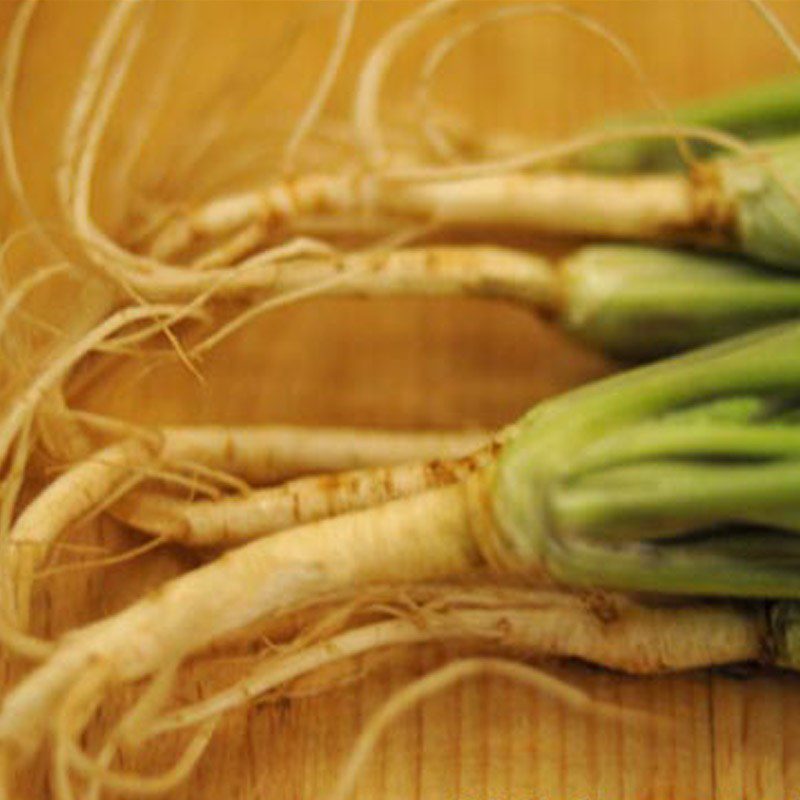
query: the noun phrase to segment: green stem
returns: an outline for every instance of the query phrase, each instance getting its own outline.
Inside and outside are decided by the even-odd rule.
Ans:
[[[797,132],[800,127],[800,78],[786,77],[704,99],[674,110],[671,117],[674,122],[683,125],[715,128],[748,140],[777,138]],[[583,168],[607,172],[631,172],[675,170],[686,166],[673,139],[613,142],[591,149],[578,158],[578,165]],[[620,128],[668,120],[654,113],[628,115],[608,121],[604,127],[615,130]],[[712,145],[700,142],[692,142],[692,153],[699,157],[706,157],[716,151]]]
[[[552,512],[561,535],[601,541],[645,541],[688,533],[721,523],[757,523],[774,518],[770,512],[792,512],[784,520],[800,512],[800,464],[795,460],[747,466],[737,464],[732,466],[689,462],[639,464],[610,470],[579,480],[577,486],[566,486],[555,491],[552,501]]]
[[[725,338],[773,323],[800,317],[800,280],[790,274],[767,269],[732,256],[710,255],[681,250],[625,245],[596,245],[581,248],[562,263],[565,302],[562,317],[564,327],[594,345],[619,358],[637,360],[676,352]]]
[[[613,588],[622,590],[700,596],[718,596],[767,599],[774,598],[800,598],[800,542],[794,537],[778,537],[773,534],[742,534],[737,540],[721,537],[676,545],[630,545],[614,548],[597,546],[581,542],[570,542],[568,546],[556,539],[549,540],[544,553],[550,574],[570,585]],[[776,563],[762,563],[759,559],[767,545],[772,549]]]
[[[800,597],[800,536],[773,528],[797,531],[800,508],[800,467],[794,457],[800,429],[789,423],[800,392],[800,325],[794,323],[753,334],[662,363],[624,373],[541,405],[511,430],[495,471],[493,504],[496,520],[521,557],[539,564],[562,580],[603,587],[755,597]],[[590,464],[612,463],[624,453],[659,454],[657,458],[586,472],[586,453]],[[686,435],[695,434],[714,455],[703,455]],[[681,459],[669,460],[659,455],[664,450],[688,451]],[[749,422],[756,426],[754,437],[735,430]],[[670,427],[663,438],[653,431],[661,423]],[[675,446],[665,441],[671,432],[677,437]],[[776,430],[766,430],[769,419]]]
[[[631,463],[666,458],[692,457],[707,458],[712,457],[746,459],[786,458],[800,456],[800,430],[778,425],[752,424],[694,423],[664,421],[645,423],[590,445],[577,456],[571,467],[571,474],[578,475]]]

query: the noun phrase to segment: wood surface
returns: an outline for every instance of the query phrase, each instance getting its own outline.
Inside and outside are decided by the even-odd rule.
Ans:
[[[381,800],[793,800],[800,795],[800,683],[793,677],[755,670],[742,674],[707,672],[654,679],[628,678],[580,665],[549,664],[548,670],[602,700],[648,711],[669,724],[642,729],[569,712],[555,699],[501,680],[471,680],[432,699],[394,725],[370,761],[356,797]],[[540,399],[604,374],[610,365],[532,316],[506,306],[474,301],[374,301],[318,300],[272,313],[230,340],[203,363],[203,383],[172,365],[143,375],[134,366],[96,388],[85,404],[141,421],[292,422],[420,427],[505,424]],[[478,127],[514,127],[538,139],[568,133],[612,110],[646,107],[640,87],[608,47],[558,18],[543,16],[496,27],[468,43],[451,60],[435,92],[440,101],[463,111]],[[175,800],[318,800],[324,797],[365,719],[397,688],[454,655],[447,647],[428,646],[394,657],[356,685],[322,696],[253,707],[227,720],[191,782],[170,797]],[[631,0],[575,4],[628,40],[660,95],[672,102],[799,69],[750,6],[739,0]],[[106,7],[102,2],[44,2],[34,29],[19,100],[21,155],[42,208],[52,201],[46,186],[56,157],[50,142],[66,107],[88,41]],[[317,23],[300,29],[301,55],[294,60],[297,79],[279,77],[269,102],[297,109],[328,48],[338,7],[335,3],[203,2],[207,24],[195,33],[181,80],[196,86],[232,53],[267,56],[276,30],[294,17]],[[165,548],[126,565],[69,574],[42,583],[38,602],[40,628],[54,633],[118,607],[161,579],[197,563],[194,555]],[[368,41],[415,3],[364,0],[350,76]],[[20,800],[46,800],[50,795],[41,770],[20,788]],[[159,744],[135,760],[152,770],[165,763],[171,747]],[[800,2],[774,2],[776,10],[800,35]],[[109,529],[99,534],[105,544],[130,547],[138,538]],[[415,50],[401,62],[392,87],[403,93]],[[343,109],[348,100],[347,80],[334,101]],[[13,7],[7,0],[0,7],[6,25]]]

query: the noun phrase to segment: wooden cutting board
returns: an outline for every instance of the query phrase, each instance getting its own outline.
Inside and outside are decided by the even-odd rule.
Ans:
[[[501,680],[471,680],[430,700],[392,727],[364,772],[356,797],[392,800],[794,800],[800,791],[800,681],[779,674],[706,672],[655,679],[627,678],[583,666],[552,664],[549,670],[599,699],[651,712],[670,724],[641,729],[574,713],[552,698]],[[203,364],[204,384],[174,366],[143,375],[134,367],[94,391],[86,404],[142,421],[342,423],[391,427],[498,426],[510,421],[538,400],[600,376],[610,368],[601,359],[520,310],[476,301],[316,301],[274,312],[230,340]],[[450,60],[435,93],[441,102],[463,109],[480,127],[515,126],[538,138],[566,133],[611,109],[645,107],[641,87],[607,46],[561,19],[542,16],[491,29],[467,44]],[[227,720],[192,781],[171,796],[175,800],[317,800],[324,797],[364,721],[395,689],[454,655],[444,646],[429,646],[398,656],[355,685],[323,696],[254,707]],[[670,102],[798,68],[747,4],[736,0],[576,3],[630,42],[659,92]],[[44,4],[37,19],[20,104],[23,157],[45,150],[70,91],[86,43],[105,7],[102,3],[62,0]],[[268,2],[200,4],[211,20],[187,57],[184,81],[203,81],[223,54],[249,47],[267,59],[269,47],[253,47],[256,33],[268,38],[286,20],[321,20],[298,33],[312,58],[294,68],[309,74],[320,65],[330,41],[337,6],[332,3]],[[39,604],[42,625],[52,632],[99,615],[140,594],[144,587],[195,563],[194,556],[165,548],[126,565],[65,575],[43,584]],[[364,43],[416,4],[364,0],[355,55],[364,53]],[[800,34],[800,2],[775,2],[776,11]],[[31,181],[46,196],[48,158],[29,168]],[[157,746],[140,758],[153,770],[164,763],[170,746]],[[30,800],[50,797],[42,774],[24,788]],[[129,546],[137,541],[129,535],[106,530],[105,543]],[[280,76],[275,96],[298,94],[297,85]],[[414,63],[407,57],[398,68],[398,92]],[[14,4],[5,1],[0,9],[6,23]],[[344,108],[349,96],[342,90],[333,101]]]

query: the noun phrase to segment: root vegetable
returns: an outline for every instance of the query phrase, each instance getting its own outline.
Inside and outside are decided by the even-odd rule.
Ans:
[[[164,439],[162,457],[165,462],[192,461],[233,474],[256,486],[311,473],[352,470],[375,465],[400,463],[411,460],[440,458],[449,459],[460,457],[484,445],[491,435],[481,430],[449,431],[398,431],[364,428],[295,426],[291,425],[208,426],[165,427],[160,430]]]
[[[314,262],[301,260],[278,271],[272,289],[276,297],[322,286],[325,294],[378,297],[407,295],[434,296],[466,295],[507,301],[554,318],[566,329],[612,357],[639,360],[673,353],[797,316],[800,311],[800,283],[793,275],[759,266],[736,257],[643,246],[602,244],[584,246],[549,266],[545,259],[515,249],[478,246],[446,246],[407,248],[384,254]],[[224,334],[219,332],[198,347],[199,353],[219,341]]]
[[[487,440],[485,432],[439,432],[415,433],[337,428],[310,429],[294,426],[248,426],[242,427],[202,426],[194,427],[169,427],[154,431],[142,430],[139,436],[106,447],[69,468],[42,491],[20,515],[11,528],[1,571],[4,617],[21,630],[27,629],[33,579],[58,538],[67,528],[113,500],[120,490],[128,491],[150,476],[154,468],[172,469],[201,467],[238,476],[246,481],[261,484],[319,470],[334,470],[438,456],[447,459],[470,451]],[[419,490],[437,477],[443,482],[445,467],[439,470],[403,470],[409,486],[400,481],[393,490],[405,493]],[[136,519],[147,513],[147,499],[136,498],[132,507]],[[292,488],[274,491],[279,495],[292,496]],[[167,534],[163,524],[155,532]]]
[[[775,660],[796,665],[800,587],[796,571],[797,471],[790,451],[725,435],[709,444],[708,433],[722,423],[756,433],[764,427],[792,430],[800,366],[800,328],[794,323],[612,378],[544,404],[506,431],[498,459],[455,484],[258,539],[170,583],[120,613],[64,637],[47,660],[8,695],[0,714],[0,740],[19,755],[32,752],[46,733],[54,711],[90,664],[100,668],[112,683],[139,679],[257,620],[334,592],[380,583],[436,580],[486,568],[557,579],[568,585],[643,591],[656,595],[724,596],[758,604],[775,599],[764,623]],[[738,481],[726,493],[715,485],[712,502],[703,505],[700,491],[665,494],[659,481],[680,479],[690,487],[736,470],[755,480],[750,494],[770,497],[770,516],[743,512]],[[636,449],[640,427],[674,424],[682,431],[697,431],[697,443],[686,437],[677,448],[655,441]],[[586,493],[602,486],[606,503],[585,504]]]
[[[544,404],[504,433],[497,457],[464,460],[445,477],[429,466],[390,467],[338,477],[341,493],[319,492],[328,478],[309,479],[239,500],[183,505],[127,511],[132,522],[172,535],[254,541],[168,583],[116,615],[67,634],[50,648],[10,631],[6,641],[44,660],[5,698],[0,713],[0,782],[47,737],[53,738],[56,797],[71,798],[70,770],[80,773],[92,796],[102,787],[157,792],[181,779],[203,750],[213,726],[203,727],[173,771],[148,780],[113,772],[113,746],[92,760],[75,744],[110,687],[170,672],[183,658],[263,618],[339,591],[452,577],[487,568],[570,585],[694,598],[668,608],[619,600],[612,621],[552,593],[535,609],[525,606],[445,608],[429,630],[399,618],[338,633],[334,641],[280,657],[230,692],[161,722],[164,730],[208,720],[240,701],[335,659],[381,646],[443,638],[500,643],[538,654],[571,655],[637,673],[757,658],[794,667],[800,664],[798,548],[797,389],[800,384],[800,327],[788,326],[625,376]],[[155,236],[149,256],[136,254],[117,244],[92,218],[93,179],[105,130],[144,28],[129,0],[112,8],[93,47],[65,134],[58,188],[60,210],[78,251],[109,280],[101,314],[40,367],[0,418],[0,459],[15,468],[41,404],[87,353],[140,340],[193,313],[214,295],[250,295],[330,284],[330,291],[372,294],[470,292],[516,300],[564,314],[562,288],[544,263],[531,256],[491,248],[349,255],[322,252],[319,243],[298,239],[236,264],[251,248],[305,219],[336,215],[361,222],[380,217],[456,227],[478,224],[612,238],[686,242],[733,249],[790,270],[800,261],[797,141],[757,151],[747,147],[685,175],[618,179],[577,174],[492,174],[498,167],[404,170],[381,166],[372,174],[308,175],[260,190],[219,197],[168,222]],[[368,435],[360,448],[333,435],[304,449],[286,431],[240,432],[166,430],[161,441],[131,438],[76,464],[29,505],[13,527],[1,594],[14,622],[25,625],[32,574],[60,531],[145,476],[170,477],[169,469],[230,470],[249,478],[369,463],[376,452],[406,452],[411,443]],[[706,324],[701,335],[710,338],[793,311],[794,297],[774,280],[758,297]],[[328,70],[290,147],[290,157],[324,101],[353,24],[348,7]],[[35,5],[26,3],[11,34],[4,88],[5,105],[10,108],[25,33]],[[26,204],[7,118],[1,131],[14,189]],[[612,342],[631,338],[623,312],[595,334]],[[213,243],[188,269],[164,262],[193,248],[199,239]],[[6,520],[17,496],[13,479],[1,513]],[[566,271],[571,280],[582,270],[577,258]],[[123,295],[143,304],[118,310]],[[149,306],[143,302],[166,298],[178,304]]]
[[[567,235],[675,243],[686,242],[731,249],[791,271],[798,261],[800,250],[796,233],[800,211],[797,198],[798,140],[791,138],[770,146],[705,163],[687,176],[604,177],[578,173],[469,175],[469,168],[403,174],[347,175],[308,175],[266,188],[216,198],[175,223],[199,236],[220,236],[259,220],[270,233],[284,229],[305,215],[339,214],[390,215],[451,227],[492,226]]]
[[[307,216],[361,213],[366,216],[394,215],[401,218],[434,222],[445,227],[492,226],[520,228],[559,234],[574,234],[665,241],[702,239],[730,245],[734,240],[729,202],[704,178],[694,182],[682,177],[660,177],[612,178],[575,174],[512,174],[459,180],[402,182],[383,180],[379,175],[316,175],[303,176],[265,188],[216,198],[172,223],[197,237],[221,236],[257,220],[271,234],[290,229],[293,222]],[[161,235],[170,236],[168,226]]]
[[[760,610],[757,606],[694,602],[662,606],[645,604],[620,595],[571,593],[564,590],[529,588],[507,593],[493,592],[492,587],[478,587],[466,591],[464,601],[449,601],[447,588],[438,590],[439,602],[427,608],[424,602],[415,614],[398,607],[397,618],[356,625],[318,641],[265,656],[244,679],[214,695],[168,713],[152,725],[149,736],[193,726],[250,703],[260,697],[337,662],[389,647],[439,641],[455,641],[472,645],[494,645],[498,650],[538,658],[551,656],[576,658],[628,673],[651,674],[755,660],[765,656]],[[411,587],[405,591],[412,596],[421,590]],[[313,684],[323,690],[324,681]]]
[[[101,664],[106,675],[116,681],[136,680],[158,670],[166,661],[184,656],[263,616],[330,591],[378,581],[424,580],[463,572],[483,562],[468,507],[469,482],[428,492],[369,510],[283,532],[232,551],[208,565],[180,577],[116,615],[68,635],[43,666],[33,672],[6,698],[0,715],[0,741],[19,755],[34,751],[65,695],[88,666]]]
[[[243,497],[214,501],[186,501],[164,494],[141,491],[131,493],[112,507],[111,514],[125,523],[154,535],[194,546],[238,545],[251,539],[298,525],[366,508],[462,480],[491,459],[494,448],[490,448],[459,459],[449,461],[438,459],[430,462],[410,463],[300,479],[276,487],[254,491]]]
[[[4,616],[21,630],[27,629],[29,624],[30,596],[35,575],[59,535],[71,525],[81,519],[125,481],[130,481],[132,470],[152,461],[155,448],[147,441],[134,440],[111,445],[68,471],[44,489],[19,517],[11,528],[1,569]]]

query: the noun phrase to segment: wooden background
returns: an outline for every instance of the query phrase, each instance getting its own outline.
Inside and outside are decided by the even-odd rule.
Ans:
[[[779,800],[800,794],[800,683],[792,677],[760,673],[737,675],[707,672],[656,679],[626,678],[578,665],[553,665],[554,672],[601,699],[652,711],[673,724],[667,729],[644,731],[577,715],[550,698],[500,680],[473,680],[426,703],[393,727],[368,767],[357,793],[358,798],[449,800]],[[133,418],[160,421],[349,423],[393,427],[502,425],[540,399],[599,376],[610,366],[522,311],[476,301],[318,301],[276,312],[241,333],[206,360],[203,385],[175,367],[142,376],[134,367],[94,393],[87,404]],[[492,29],[468,44],[451,59],[435,93],[442,102],[466,112],[477,125],[515,127],[539,138],[564,134],[610,110],[645,107],[636,82],[607,47],[559,19],[544,16]],[[216,739],[195,778],[172,800],[315,800],[323,798],[365,718],[396,688],[448,658],[449,650],[432,645],[403,656],[353,687],[324,696],[253,708],[230,719]],[[799,69],[744,0],[632,0],[576,3],[629,41],[658,91],[670,102]],[[200,2],[202,22],[183,57],[180,79],[188,94],[243,54],[268,58],[280,27],[295,18],[317,23],[300,29],[293,78],[280,71],[256,117],[272,106],[296,112],[331,40],[337,3]],[[51,201],[53,146],[87,43],[106,7],[102,2],[45,2],[36,20],[24,71],[16,124],[26,176],[44,210]],[[51,632],[99,615],[141,592],[145,586],[192,563],[192,556],[164,549],[133,564],[67,576],[43,584],[39,599],[41,624]],[[364,0],[353,64],[370,38],[415,5],[410,2]],[[776,10],[800,35],[800,2],[774,2]],[[36,800],[50,797],[40,772],[19,796]],[[412,47],[392,83],[402,94],[415,51]],[[136,84],[146,91],[153,70],[140,63]],[[173,117],[180,122],[189,101],[176,96]],[[107,542],[134,543],[129,535],[106,531]],[[168,41],[171,30],[163,20],[151,35]],[[350,92],[346,80],[334,102],[344,109]],[[155,768],[165,756],[152,750],[145,758]],[[14,6],[6,0],[0,6],[5,25]],[[181,185],[164,189],[180,197]]]

